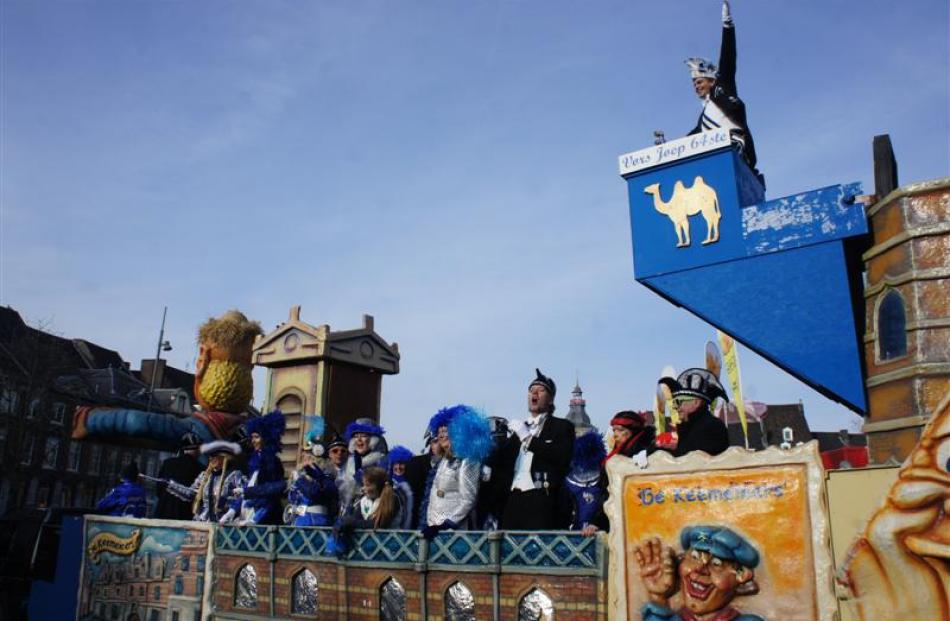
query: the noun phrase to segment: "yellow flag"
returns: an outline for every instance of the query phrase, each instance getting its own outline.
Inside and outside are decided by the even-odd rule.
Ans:
[[[723,357],[723,364],[728,376],[734,404],[737,410],[744,438],[746,448],[749,448],[747,424],[741,388],[741,378],[736,344],[733,338],[721,331],[716,331]]]
[[[666,424],[664,407],[661,406],[660,401],[660,395],[658,391],[654,396],[654,406],[653,410],[656,433],[664,433]]]

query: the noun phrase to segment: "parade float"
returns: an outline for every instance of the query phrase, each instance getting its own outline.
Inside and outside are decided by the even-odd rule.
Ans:
[[[737,445],[714,457],[698,451],[676,458],[662,451],[635,459],[620,457],[608,460],[610,533],[446,530],[427,538],[411,530],[358,530],[342,554],[330,528],[223,524],[91,516],[64,524],[56,582],[34,588],[30,611],[37,618],[167,621],[297,619],[602,620],[803,621],[841,619],[950,619],[950,349],[947,284],[950,273],[950,178],[900,188],[888,138],[875,138],[875,190],[867,195],[859,183],[844,183],[767,201],[741,106],[740,136],[704,115],[694,134],[621,155],[618,164],[628,192],[635,280],[719,330],[738,414],[746,429],[733,352],[737,341],[833,400],[864,416],[872,468],[827,471],[814,442],[753,451]],[[231,438],[251,415],[251,364],[268,368],[264,410],[281,409],[286,417],[280,458],[288,472],[303,467],[307,417],[321,417],[326,428],[341,429],[362,414],[378,426],[381,375],[399,372],[399,349],[376,334],[369,316],[361,329],[338,332],[304,323],[298,306],[270,335],[235,310],[211,321],[199,330],[200,355],[195,390],[202,409],[193,416],[105,407],[81,408],[76,415],[76,437],[169,448],[186,432],[207,440]],[[663,440],[675,439],[677,418],[658,407],[655,422]],[[719,75],[700,59],[689,59],[694,79]],[[725,54],[732,26],[727,4],[723,13]]]
[[[874,464],[865,469],[825,470],[815,442],[754,452],[737,446],[714,458],[697,452],[678,459],[658,452],[645,461],[617,458],[608,464],[610,533],[585,536],[576,531],[445,531],[428,540],[417,531],[356,531],[352,548],[342,557],[330,550],[330,528],[213,524],[91,516],[64,526],[56,583],[35,589],[31,609],[41,618],[114,619],[565,619],[887,619],[898,610],[904,618],[947,619],[950,572],[950,492],[950,403],[945,349],[946,297],[935,297],[931,287],[946,285],[950,179],[899,188],[879,188],[870,200],[852,183],[767,202],[724,135],[711,131],[620,157],[620,167],[628,186],[636,278],[823,392],[865,415]],[[296,394],[298,415],[328,413],[328,369],[336,356],[395,371],[399,350],[376,334],[369,318],[361,330],[335,332],[306,325],[295,306],[288,321],[249,349],[258,361],[271,363],[266,408]],[[882,323],[881,300],[898,291],[904,304],[907,343],[893,362],[882,357],[882,341],[893,328]],[[714,195],[719,220],[706,231],[689,204],[690,187]],[[768,306],[732,305],[745,288],[768,289],[774,302]],[[305,434],[296,424],[283,459],[296,465],[304,452],[293,443]],[[914,388],[905,408],[896,407],[904,384]],[[876,161],[878,183],[888,178],[887,159]]]

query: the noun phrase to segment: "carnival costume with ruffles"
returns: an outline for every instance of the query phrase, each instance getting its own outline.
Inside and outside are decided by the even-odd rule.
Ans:
[[[294,517],[293,526],[329,526],[333,524],[338,503],[338,492],[334,478],[329,475],[321,468],[313,464],[308,464],[301,470],[300,474],[292,483],[288,496]]]
[[[131,480],[123,480],[119,485],[111,489],[99,502],[96,508],[98,513],[105,515],[144,518],[146,514],[146,499],[145,492],[141,485]]]

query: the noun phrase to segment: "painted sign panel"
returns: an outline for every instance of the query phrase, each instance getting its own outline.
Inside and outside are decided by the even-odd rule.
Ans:
[[[168,619],[201,619],[210,617],[210,606],[206,605],[205,586],[210,584],[211,569],[210,526],[205,524],[159,520],[144,520],[88,516],[84,525],[84,552],[81,571],[77,619],[84,620],[161,621]]]
[[[775,448],[755,454],[736,447],[717,457],[695,454],[677,460],[664,453],[651,455],[647,469],[640,469],[630,460],[608,461],[611,498],[607,508],[612,525],[622,525],[610,531],[611,556],[620,560],[611,566],[611,619],[650,620],[668,618],[733,618],[740,613],[750,619],[808,621],[831,618],[836,609],[830,577],[832,570],[826,513],[821,492],[823,479],[816,442],[786,452]]]
[[[720,129],[688,136],[622,155],[618,159],[620,175],[625,176],[638,171],[669,164],[714,150],[730,146],[730,139],[728,131]]]

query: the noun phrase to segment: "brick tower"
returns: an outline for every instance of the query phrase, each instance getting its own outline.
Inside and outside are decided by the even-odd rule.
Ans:
[[[863,430],[867,433],[871,463],[883,463],[889,460],[903,461],[916,444],[923,426],[950,388],[950,225],[950,177],[897,188],[896,167],[888,136],[877,136],[874,141],[876,194],[878,201],[867,210],[874,245],[862,255],[865,265],[865,351],[868,415]]]

